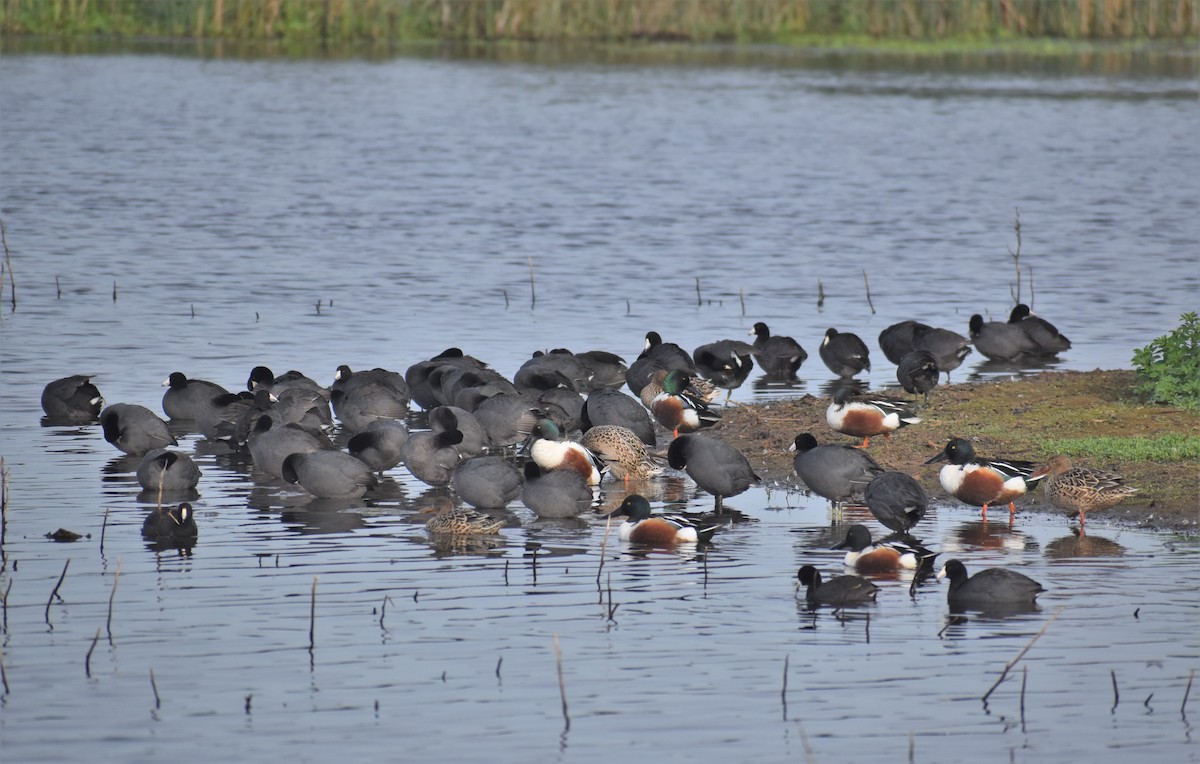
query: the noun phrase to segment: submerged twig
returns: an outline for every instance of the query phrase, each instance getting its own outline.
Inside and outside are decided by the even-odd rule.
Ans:
[[[106,509],[102,525],[99,548],[101,556],[103,557],[105,537],[110,508],[111,507],[106,507]]]
[[[739,299],[741,310],[741,315],[744,317],[746,313],[745,306],[744,292],[744,288],[739,288]]]
[[[1114,702],[1110,710],[1110,714],[1115,713],[1116,710],[1119,704],[1119,692],[1117,680],[1115,674],[1115,670],[1110,670],[1114,698]]]
[[[695,285],[697,297],[697,302],[698,306],[703,304],[702,300],[700,283],[700,279],[697,275],[695,278]]]
[[[114,576],[113,583],[108,605],[108,610],[106,624],[106,630],[110,645],[112,641],[111,623],[114,603],[122,565],[122,561],[119,556],[116,570]]]
[[[871,296],[867,273],[865,269],[863,269],[863,277],[867,301],[873,315],[876,313]]]
[[[309,651],[311,652],[315,645],[315,601],[318,576],[314,576],[311,589],[310,602],[310,608]]]
[[[50,621],[49,616],[50,608],[54,600],[58,596],[61,602],[62,598],[57,594],[65,578],[70,561],[70,557],[65,562],[64,567],[47,603],[45,610],[45,621],[53,630],[53,626]]]
[[[381,606],[380,617],[379,622],[381,629],[384,629],[384,619],[386,615],[386,607],[390,600],[390,596],[385,595]],[[311,642],[311,634],[310,636],[310,644]]]
[[[7,273],[10,286],[10,298],[12,311],[16,310],[16,297],[15,280],[11,263],[10,251],[6,239],[6,229],[2,220],[0,220],[0,241],[3,245]]]
[[[825,293],[823,287],[823,283],[821,279],[818,279],[818,296],[817,307],[822,308],[825,301]]]
[[[790,655],[785,655],[785,659],[783,667],[782,678],[781,699],[783,719],[785,722],[787,719],[787,699],[788,677],[789,664],[790,660]]]
[[[600,549],[600,559],[596,579],[597,588],[599,589],[601,576],[603,571],[605,561],[607,540],[610,532],[612,514],[606,516],[605,530]]]
[[[98,627],[85,658],[85,673],[87,678],[91,678],[90,667],[90,661],[94,650],[97,644],[101,634],[101,629]]]
[[[563,671],[562,654],[557,633],[553,638],[553,646],[556,658],[557,674],[561,700],[562,712],[565,724],[564,732],[569,731],[571,722],[569,714]]]
[[[528,257],[527,262],[529,271],[529,275],[531,294],[531,311],[536,307],[536,294],[534,274],[534,269],[532,257]]]
[[[1188,680],[1180,709],[1181,717],[1186,721],[1186,704],[1187,704],[1195,673],[1195,669],[1189,670]]]
[[[151,685],[155,700],[155,709],[161,709],[161,699],[158,690],[155,678],[154,670],[151,668],[149,672],[150,680]]]
[[[987,692],[981,699],[985,703],[992,693],[1001,683],[1007,676],[1012,667],[1024,656],[1033,645],[1046,631],[1062,612],[1062,606],[1046,621],[1042,628],[1003,669],[1000,676]]]

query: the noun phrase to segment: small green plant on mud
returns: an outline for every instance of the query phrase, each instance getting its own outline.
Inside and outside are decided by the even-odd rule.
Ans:
[[[1138,379],[1137,392],[1151,402],[1171,403],[1188,409],[1200,409],[1200,319],[1195,311],[1182,315],[1180,326],[1169,334],[1155,339],[1146,346],[1135,350],[1133,360]]]

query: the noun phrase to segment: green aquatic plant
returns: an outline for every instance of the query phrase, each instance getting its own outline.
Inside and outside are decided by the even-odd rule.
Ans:
[[[1135,350],[1132,359],[1137,376],[1137,392],[1151,402],[1174,404],[1189,409],[1200,409],[1200,319],[1195,311],[1182,315],[1180,326],[1169,334],[1155,339],[1146,346]]]

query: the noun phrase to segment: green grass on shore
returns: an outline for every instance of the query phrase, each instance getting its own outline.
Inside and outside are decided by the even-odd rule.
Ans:
[[[809,0],[0,0],[0,32],[7,34],[85,36],[137,36],[292,41],[307,39],[340,44],[376,41],[465,40],[655,41],[781,44],[803,47],[876,47],[977,49],[1026,41],[1041,49],[1068,41],[1118,42],[1147,41],[1194,43],[1200,37],[1199,0]]]
[[[1175,433],[1151,437],[1095,437],[1054,439],[1043,441],[1040,446],[1048,453],[1059,453],[1074,457],[1086,457],[1098,460],[1123,461],[1137,460],[1161,462],[1173,462],[1200,459],[1200,436],[1179,434]]]

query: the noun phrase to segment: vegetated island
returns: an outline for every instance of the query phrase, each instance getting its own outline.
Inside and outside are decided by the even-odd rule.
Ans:
[[[1076,464],[1111,469],[1140,491],[1133,498],[1110,510],[1088,514],[1089,525],[1097,521],[1161,530],[1200,533],[1200,411],[1140,402],[1135,392],[1135,373],[1129,370],[1085,372],[1043,372],[1030,377],[1001,381],[941,385],[931,392],[928,405],[919,406],[922,422],[899,430],[889,438],[872,438],[868,451],[884,466],[911,474],[920,481],[934,501],[957,502],[941,489],[936,476],[941,465],[922,465],[954,437],[968,438],[982,457],[1020,459],[1041,462],[1058,453],[1068,454]],[[804,487],[792,473],[792,453],[788,449],[797,434],[811,431],[821,443],[860,443],[829,428],[824,418],[829,399],[809,396],[731,407],[711,432],[742,451],[765,482]],[[1067,524],[1066,513],[1051,506],[1037,489],[1017,503],[1018,514],[1031,511],[1059,514]],[[1007,508],[998,507],[988,513],[1007,520]],[[888,395],[905,395],[899,389]]]

